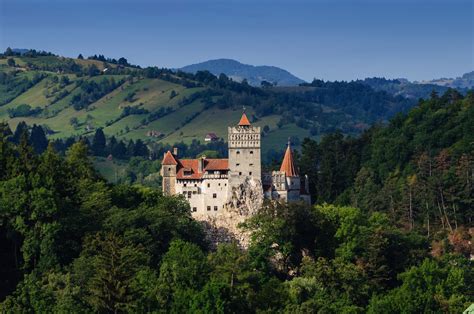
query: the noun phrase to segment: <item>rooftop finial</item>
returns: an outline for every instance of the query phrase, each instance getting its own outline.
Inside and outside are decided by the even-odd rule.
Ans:
[[[291,147],[291,137],[288,137],[288,147]]]
[[[246,109],[245,105],[243,105],[242,110],[243,108],[243,113],[245,113]]]

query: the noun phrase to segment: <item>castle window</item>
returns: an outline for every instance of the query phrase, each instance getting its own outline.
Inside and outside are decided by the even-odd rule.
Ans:
[[[188,185],[185,183],[182,185],[185,187]]]
[[[171,167],[170,168],[169,166],[168,171],[171,171]]]
[[[252,172],[249,172],[250,177],[252,174]]]
[[[237,162],[236,166],[240,166],[239,162],[238,164]]]
[[[211,211],[211,206],[207,206],[207,211]]]
[[[240,154],[240,151],[237,151],[236,154]]]
[[[197,210],[197,207],[193,207],[192,210],[194,212],[198,211]]]
[[[239,175],[242,175],[242,172],[239,172]]]
[[[197,184],[194,184],[195,187],[197,187]]]
[[[217,194],[215,192],[213,195],[213,198],[217,198]]]
[[[250,151],[250,154],[253,154],[253,151]]]
[[[217,211],[218,210],[218,206],[214,206],[214,211]]]
[[[210,183],[209,184],[208,182],[207,187],[210,188]]]
[[[221,186],[221,183],[218,183],[218,186]]]
[[[252,162],[250,165],[249,163],[249,166],[253,166]]]

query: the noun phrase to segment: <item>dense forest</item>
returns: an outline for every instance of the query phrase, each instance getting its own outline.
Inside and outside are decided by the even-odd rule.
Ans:
[[[464,97],[452,89],[441,96],[434,94],[407,113],[395,116],[388,125],[376,125],[357,138],[345,137],[339,133],[325,136],[320,143],[306,139],[298,157],[301,173],[310,174],[314,205],[266,203],[258,213],[240,226],[252,234],[249,249],[241,250],[236,243],[221,244],[214,250],[206,243],[202,226],[191,217],[189,206],[183,198],[163,196],[156,188],[108,183],[93,169],[89,149],[106,155],[107,146],[100,135],[91,144],[79,139],[66,148],[64,154],[55,149],[54,142],[32,145],[39,137],[26,128],[13,134],[4,122],[0,127],[0,311],[8,313],[27,312],[54,313],[190,312],[223,313],[280,312],[303,313],[460,313],[473,301],[474,273],[470,259],[472,234],[474,111],[474,95],[470,92]]]
[[[302,143],[302,151],[299,162],[301,170],[310,177],[313,198],[318,203],[327,202],[358,207],[368,212],[379,211],[384,212],[400,225],[412,229],[421,229],[428,235],[438,230],[454,230],[461,226],[472,226],[474,191],[473,185],[474,167],[474,93],[470,92],[464,97],[452,88],[440,97],[434,92],[429,100],[423,100],[407,114],[400,113],[393,118],[387,126],[374,125],[358,138],[346,137],[339,133],[324,136],[320,143],[307,139]]]

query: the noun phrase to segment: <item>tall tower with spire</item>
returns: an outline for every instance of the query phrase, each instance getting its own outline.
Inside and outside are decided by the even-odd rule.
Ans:
[[[261,183],[261,138],[260,127],[252,126],[244,110],[238,125],[234,126],[228,127],[229,171],[229,192],[232,192],[232,187],[236,187],[242,183],[247,179],[253,179]]]

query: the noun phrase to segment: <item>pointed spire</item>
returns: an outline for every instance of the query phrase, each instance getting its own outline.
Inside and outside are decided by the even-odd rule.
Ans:
[[[167,151],[167,153],[165,153],[162,163],[162,165],[177,165],[178,163],[173,155],[170,151]]]
[[[293,155],[291,149],[291,143],[289,138],[288,143],[288,145],[281,165],[280,170],[281,171],[285,172],[286,176],[292,177],[293,176],[298,176],[298,172],[294,163]]]
[[[238,125],[241,126],[250,126],[250,122],[245,112],[245,105],[243,108],[243,113]]]

